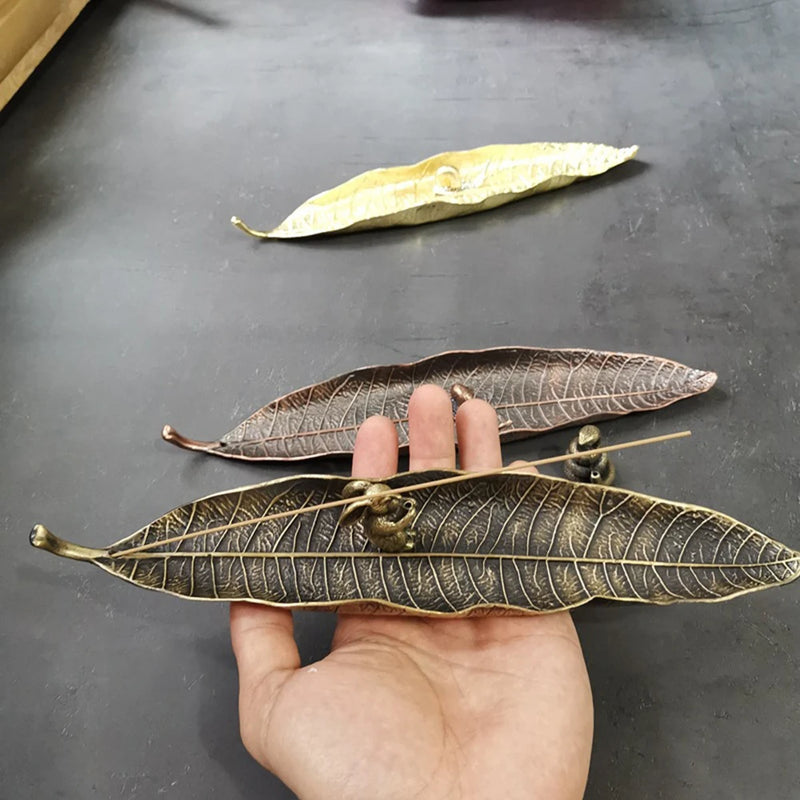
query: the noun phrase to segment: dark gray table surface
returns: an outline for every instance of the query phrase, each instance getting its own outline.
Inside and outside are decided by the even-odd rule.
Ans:
[[[94,3],[0,118],[0,532],[2,536],[0,737],[1,798],[289,798],[290,792],[248,758],[238,738],[235,673],[223,605],[194,604],[137,589],[86,565],[55,559],[28,546],[28,530],[38,520],[75,542],[105,545],[182,502],[226,488],[286,474],[297,468],[237,464],[181,452],[158,438],[165,421],[189,435],[213,437],[277,394],[360,365],[406,361],[447,349],[504,345],[579,346],[653,353],[720,372],[717,389],[655,414],[626,417],[603,425],[611,440],[692,428],[690,441],[618,456],[620,486],[718,508],[798,547],[800,349],[798,345],[800,167],[797,80],[798,0],[635,0],[512,2],[303,1],[109,0]],[[576,613],[596,698],[596,732],[588,798],[791,798],[800,796],[799,585],[715,605],[586,607]],[[641,145],[641,159],[604,177],[478,216],[433,225],[301,243],[256,243],[228,225],[232,212],[257,225],[275,224],[306,197],[374,166],[408,163],[443,150],[538,139]],[[305,661],[325,654],[334,621],[329,614],[298,614],[298,635]],[[554,454],[566,445],[568,431],[509,445],[507,459]],[[314,471],[345,471],[347,462],[325,459]]]

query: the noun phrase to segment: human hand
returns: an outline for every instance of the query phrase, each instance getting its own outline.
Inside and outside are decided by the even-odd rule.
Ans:
[[[257,761],[281,778],[302,800],[407,800],[488,798],[565,800],[582,797],[588,772],[593,722],[591,692],[579,642],[568,611],[538,616],[490,616],[452,619],[340,613],[329,656],[301,669],[290,611],[241,602],[231,604],[231,636],[240,674],[240,724],[243,743]],[[451,400],[442,388],[425,385],[416,391],[409,402],[410,469],[454,468],[455,464]],[[475,471],[502,466],[496,414],[484,400],[469,400],[458,409],[456,420],[461,468]],[[373,416],[360,427],[353,456],[353,475],[374,480],[397,471],[397,436],[392,422]]]

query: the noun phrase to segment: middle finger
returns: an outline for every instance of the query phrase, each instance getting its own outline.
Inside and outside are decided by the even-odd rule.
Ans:
[[[412,471],[441,468],[455,468],[455,444],[451,398],[443,388],[432,385],[423,385],[415,390],[410,399],[408,407],[409,443],[409,466]]]

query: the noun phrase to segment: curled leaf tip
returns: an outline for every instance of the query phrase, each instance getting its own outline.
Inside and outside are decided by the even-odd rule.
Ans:
[[[251,228],[237,216],[231,216],[231,224],[238,229],[243,231],[251,236],[262,239],[269,237],[269,232],[255,230]]]
[[[45,550],[59,556],[84,561],[90,561],[107,555],[106,551],[92,548],[85,547],[68,542],[57,537],[44,526],[40,524],[35,524],[30,535],[30,543],[36,548]]]
[[[188,450],[203,451],[220,447],[222,443],[218,441],[203,442],[185,437],[176,431],[171,425],[167,424],[162,428],[162,438],[166,441]]]

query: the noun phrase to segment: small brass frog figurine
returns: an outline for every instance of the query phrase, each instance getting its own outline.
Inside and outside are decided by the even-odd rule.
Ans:
[[[615,478],[615,468],[607,453],[581,458],[580,453],[601,447],[601,435],[599,429],[593,425],[582,426],[578,433],[578,436],[571,440],[567,451],[568,455],[573,453],[576,457],[564,462],[563,469],[565,477],[570,480],[594,484],[611,485]]]
[[[355,480],[348,483],[342,491],[342,498],[356,498],[352,503],[345,506],[339,519],[339,524],[343,526],[351,525],[363,519],[365,531],[371,542],[379,549],[386,552],[401,552],[414,550],[414,531],[410,528],[416,516],[416,502],[413,498],[385,493],[393,491],[388,485],[362,480]]]

